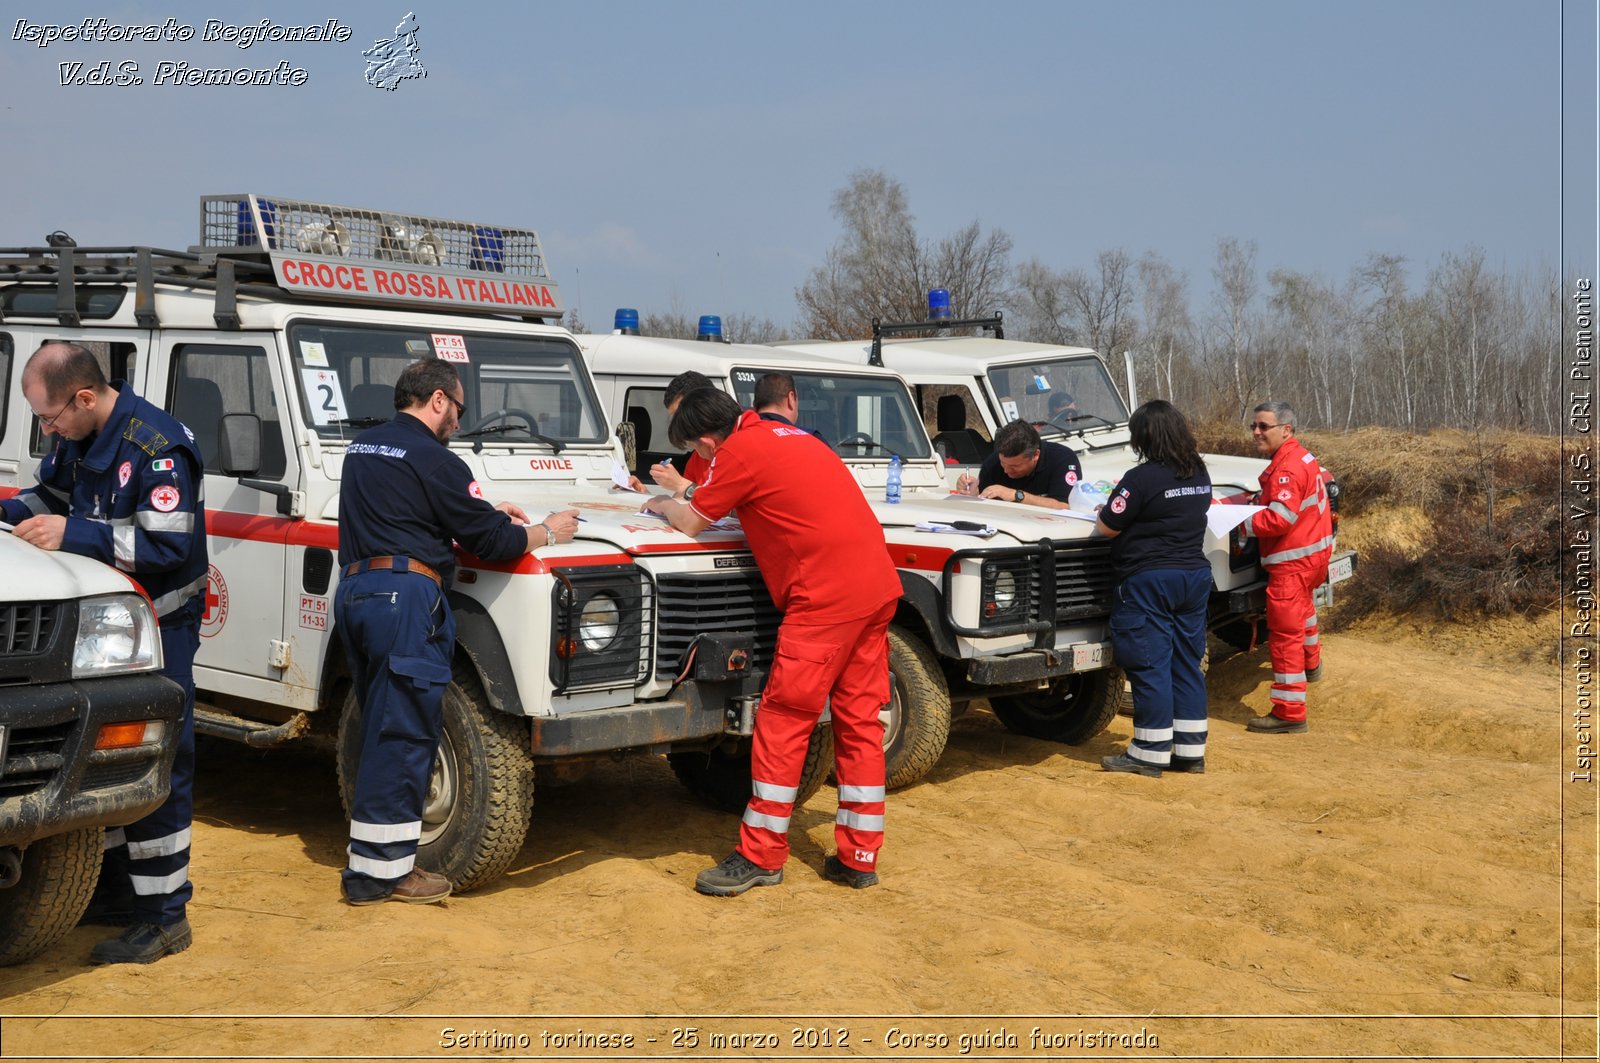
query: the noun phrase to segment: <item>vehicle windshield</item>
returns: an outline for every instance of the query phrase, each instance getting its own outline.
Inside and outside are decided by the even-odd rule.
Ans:
[[[1099,358],[1087,355],[1026,363],[992,368],[988,373],[989,383],[1000,404],[1004,421],[1023,419],[1038,426],[1042,434],[1061,434],[1123,424],[1128,420],[1128,411]]]
[[[887,459],[898,454],[904,460],[929,458],[932,453],[931,444],[903,381],[895,376],[835,375],[824,372],[792,372],[799,409],[797,425],[815,433],[844,459]],[[731,373],[735,399],[745,408],[752,408],[757,382],[771,370],[760,368],[737,368]]]
[[[462,332],[440,333],[416,329],[301,322],[289,330],[302,410],[308,423],[325,439],[344,438],[394,416],[394,383],[407,364],[432,355],[454,362],[462,381],[466,407],[455,439],[493,444],[604,443],[608,434],[577,346],[560,336],[515,336]]]

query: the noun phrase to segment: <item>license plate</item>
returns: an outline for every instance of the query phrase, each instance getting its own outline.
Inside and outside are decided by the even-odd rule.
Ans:
[[[1347,553],[1333,559],[1330,563],[1328,573],[1328,582],[1333,584],[1352,578],[1355,565],[1354,553]]]
[[[1104,662],[1110,649],[1109,643],[1079,643],[1072,645],[1072,661],[1073,671],[1085,671],[1098,669],[1104,666]]]

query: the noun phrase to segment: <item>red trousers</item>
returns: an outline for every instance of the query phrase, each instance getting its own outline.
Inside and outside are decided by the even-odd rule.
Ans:
[[[741,824],[738,850],[756,865],[768,869],[782,868],[789,854],[787,834],[811,733],[830,699],[839,799],[835,828],[838,857],[846,865],[859,870],[874,870],[882,843],[885,793],[885,768],[880,710],[890,699],[886,632],[896,604],[889,601],[874,615],[840,624],[806,624],[803,616],[784,620],[780,628],[773,666],[766,682],[756,719],[752,757],[752,794]]]
[[[1319,631],[1312,592],[1327,578],[1326,561],[1320,565],[1286,569],[1274,565],[1268,572],[1266,619],[1268,630],[1268,647],[1274,675],[1270,690],[1273,715],[1285,720],[1298,722],[1306,719],[1307,671],[1320,663]]]

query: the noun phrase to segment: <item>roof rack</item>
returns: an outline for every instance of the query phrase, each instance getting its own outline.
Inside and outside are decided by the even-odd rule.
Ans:
[[[882,323],[876,316],[871,320],[873,335],[868,364],[883,368],[882,351],[882,340],[884,336],[916,332],[939,331],[954,328],[973,327],[992,332],[996,339],[1004,339],[1002,313],[997,311],[991,317],[966,319],[930,318],[919,322],[897,323]]]
[[[135,317],[140,327],[156,327],[155,284],[167,284],[216,292],[215,318],[219,328],[239,329],[237,298],[241,293],[273,299],[304,298],[350,305],[405,306],[473,315],[509,316],[542,321],[559,320],[564,311],[535,231],[247,194],[203,196],[201,200],[200,243],[184,251],[142,247],[74,247],[67,237],[46,247],[0,248],[0,281],[47,283],[57,287],[56,315],[65,327],[79,325],[75,288],[85,284],[136,285]]]

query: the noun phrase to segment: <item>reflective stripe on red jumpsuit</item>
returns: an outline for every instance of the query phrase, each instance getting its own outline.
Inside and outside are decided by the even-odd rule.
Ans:
[[[1246,524],[1247,533],[1258,537],[1262,563],[1268,576],[1266,617],[1269,635],[1269,651],[1274,674],[1271,686],[1272,714],[1287,721],[1306,720],[1307,671],[1320,663],[1319,631],[1313,596],[1315,588],[1326,580],[1333,542],[1330,506],[1321,467],[1295,436],[1290,436],[1277,450],[1261,477],[1256,503],[1267,507]]]

